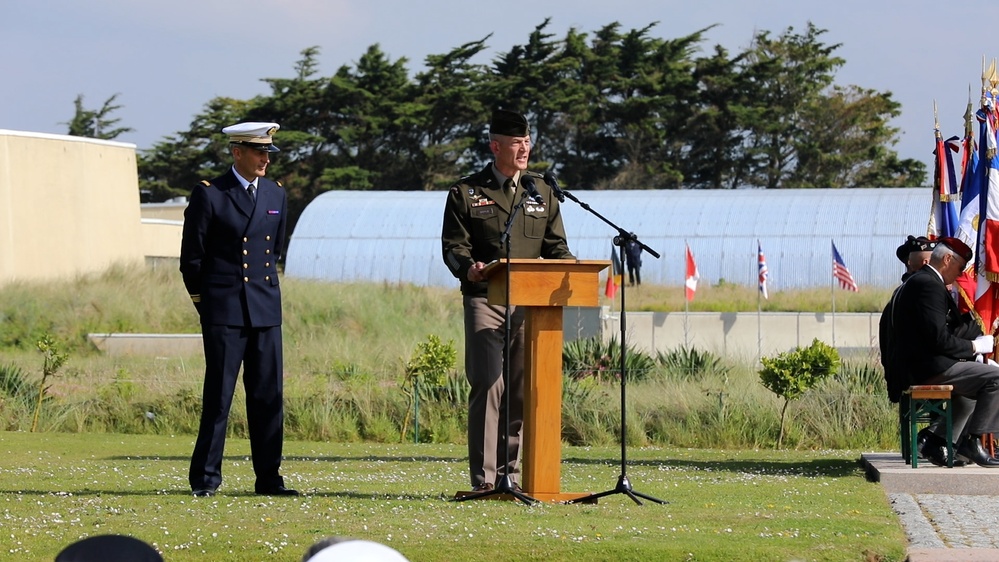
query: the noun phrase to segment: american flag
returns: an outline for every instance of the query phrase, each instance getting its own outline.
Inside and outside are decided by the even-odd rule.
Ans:
[[[855,292],[859,292],[859,288],[845,264],[833,241],[832,244],[833,266],[833,277],[838,280],[842,288],[848,290]]]
[[[759,240],[758,241],[758,268],[759,290],[764,299],[768,299],[767,281],[768,277],[768,270]]]

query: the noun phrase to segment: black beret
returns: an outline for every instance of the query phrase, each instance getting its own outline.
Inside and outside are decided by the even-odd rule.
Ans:
[[[971,261],[974,255],[972,249],[959,239],[952,237],[944,237],[937,240],[938,243],[948,247],[967,262]]]
[[[896,253],[897,258],[904,264],[908,262],[908,255],[912,252],[932,251],[937,246],[937,241],[933,241],[924,236],[916,237],[909,235],[904,243],[897,248]]]
[[[502,109],[498,109],[493,112],[490,124],[490,133],[509,136],[524,137],[530,135],[530,128],[526,117],[516,112]]]
[[[163,557],[151,546],[136,538],[124,535],[97,535],[73,543],[62,550],[55,558],[55,562],[87,562],[97,560],[105,562],[163,562]]]

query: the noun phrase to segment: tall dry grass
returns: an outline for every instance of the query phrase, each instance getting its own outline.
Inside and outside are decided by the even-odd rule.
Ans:
[[[108,357],[90,346],[87,333],[130,332],[195,333],[200,327],[178,273],[170,268],[114,267],[103,273],[54,282],[12,283],[0,287],[0,365],[19,370],[23,387],[37,389],[42,359],[33,344],[48,332],[64,345],[71,357],[55,378],[42,411],[40,428],[45,431],[193,434],[197,430],[203,362],[201,355],[161,357]],[[321,441],[407,442],[416,436],[400,433],[409,403],[400,388],[405,363],[418,343],[431,334],[456,342],[459,369],[451,375],[450,389],[420,407],[420,441],[463,443],[465,418],[460,295],[456,289],[425,288],[396,284],[335,284],[284,278],[282,282],[285,320],[286,433],[291,438]],[[753,365],[736,364],[692,377],[663,368],[629,384],[626,432],[629,443],[697,447],[770,447],[775,443],[779,421],[777,399],[759,383]],[[792,405],[788,446],[812,448],[866,448],[895,446],[895,413],[877,384],[880,371],[871,359],[864,365],[821,387]],[[618,441],[620,421],[619,388],[613,376],[600,380],[566,380],[563,413],[563,437],[569,444],[611,444]],[[742,310],[756,299],[754,290],[729,286],[699,288],[696,303],[705,310]],[[0,429],[28,430],[24,394],[13,395],[0,383]],[[629,289],[629,308],[648,310],[674,306],[672,293],[681,294],[678,288],[645,286]],[[803,307],[822,291],[772,296],[772,309]],[[238,386],[229,431],[245,437],[246,423],[241,390]],[[860,296],[837,300],[837,310],[860,307]],[[865,311],[882,308],[872,295]]]

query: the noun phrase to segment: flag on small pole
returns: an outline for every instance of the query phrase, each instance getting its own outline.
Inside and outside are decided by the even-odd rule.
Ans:
[[[833,241],[832,245],[833,263],[833,277],[839,281],[841,288],[855,292],[859,292],[859,288],[845,264]]]
[[[758,343],[757,364],[762,356],[762,334],[761,307],[760,296],[764,299],[768,299],[767,281],[769,275],[768,270],[760,242],[758,239],[758,276],[759,290],[757,302],[757,317]]]
[[[685,297],[688,302],[693,301],[695,294],[699,278],[699,274],[697,268],[693,255],[688,245],[686,245],[686,265],[685,288]]]
[[[759,240],[758,241],[758,274],[759,292],[763,299],[768,299],[767,281],[768,279],[768,270]]]
[[[605,288],[605,296],[610,299],[614,298],[622,282],[622,267],[618,255],[614,250],[614,246],[612,246],[611,258],[612,270],[608,275],[608,277]]]

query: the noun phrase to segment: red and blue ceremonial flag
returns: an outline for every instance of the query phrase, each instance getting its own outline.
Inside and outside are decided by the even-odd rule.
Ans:
[[[935,159],[934,184],[929,224],[927,229],[930,239],[957,236],[959,219],[956,205],[960,198],[959,189],[960,185],[956,178],[956,172],[951,153],[960,151],[961,145],[960,140],[957,136],[949,138],[945,141],[941,134],[939,122],[936,116],[936,106],[934,102],[935,124],[935,135],[936,145],[934,151]]]

